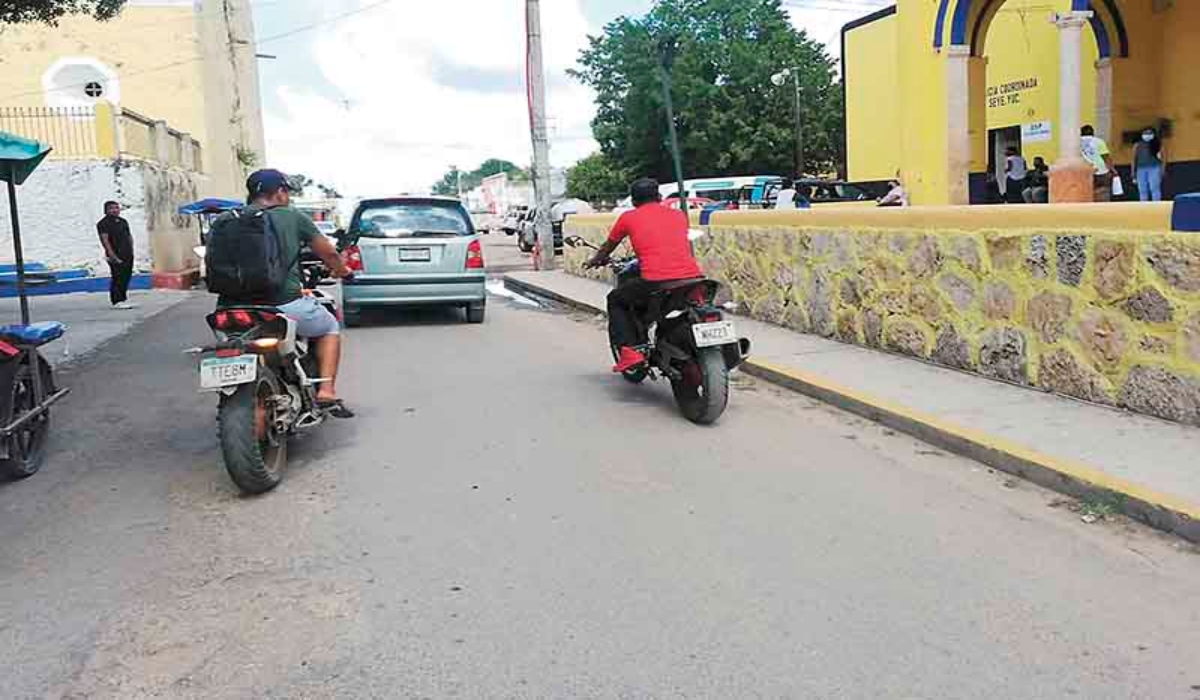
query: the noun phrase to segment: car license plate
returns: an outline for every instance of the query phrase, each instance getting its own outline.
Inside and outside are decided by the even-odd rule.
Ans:
[[[398,249],[399,251],[399,262],[431,262],[431,252],[429,248],[410,248],[402,247]]]
[[[235,357],[224,358],[216,357],[207,357],[201,360],[200,367],[200,384],[202,390],[218,390],[255,381],[257,377],[258,357],[254,355],[242,355]]]
[[[736,332],[734,323],[730,321],[720,321],[711,323],[696,324],[692,326],[695,342],[698,347],[708,347],[728,344],[736,342]]]

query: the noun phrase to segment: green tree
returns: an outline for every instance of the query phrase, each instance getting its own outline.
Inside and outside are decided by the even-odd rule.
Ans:
[[[492,158],[485,161],[477,168],[471,172],[460,171],[454,166],[436,183],[432,187],[433,193],[439,195],[456,195],[458,191],[458,181],[461,173],[461,185],[464,192],[471,190],[480,185],[483,179],[501,173],[508,173],[511,180],[524,181],[529,179],[528,171],[509,161],[505,160]]]
[[[40,22],[54,25],[64,16],[72,14],[88,14],[98,20],[105,21],[117,15],[125,4],[127,0],[4,0],[0,5],[0,24],[14,24],[30,22]]]
[[[581,160],[567,171],[567,196],[591,202],[614,201],[620,199],[628,188],[629,176],[607,156],[602,153],[596,153]]]
[[[835,82],[835,63],[823,46],[792,26],[779,0],[658,0],[647,16],[640,19],[618,18],[589,40],[572,75],[596,91],[598,110],[592,129],[603,153],[626,172],[673,180],[659,65],[664,44],[674,44],[672,69],[673,97],[685,175],[694,176],[760,173],[791,173],[794,167],[794,85],[774,86],[770,77],[786,68],[799,67],[806,168],[809,173],[829,172],[839,164],[841,111],[840,89]]]

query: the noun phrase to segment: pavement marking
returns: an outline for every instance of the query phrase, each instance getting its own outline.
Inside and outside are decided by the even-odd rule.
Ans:
[[[1200,507],[1177,498],[1080,464],[1046,455],[999,437],[946,422],[936,417],[838,385],[821,378],[750,357],[743,365],[744,372],[768,382],[806,395],[997,469],[1075,498],[1086,498],[1116,494],[1119,498],[1116,506],[1121,512],[1153,527],[1173,533],[1193,542],[1200,543]],[[526,281],[505,276],[507,286],[592,312],[604,313],[603,309]]]

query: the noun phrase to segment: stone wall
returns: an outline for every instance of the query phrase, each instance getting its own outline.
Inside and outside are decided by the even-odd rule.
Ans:
[[[141,161],[82,160],[46,160],[17,191],[26,260],[42,262],[55,269],[86,268],[107,272],[95,227],[103,212],[103,203],[110,199],[120,202],[134,238],[138,269],[173,272],[195,266],[197,262],[191,248],[199,241],[194,221],[176,214],[177,206],[196,200],[203,181],[202,176]],[[6,192],[0,187],[0,262],[11,262],[13,253]]]
[[[1047,229],[966,230],[937,228],[819,227],[739,224],[739,216],[723,216],[695,246],[706,273],[726,285],[725,298],[738,304],[739,312],[800,331],[901,354],[988,377],[1187,423],[1200,424],[1200,237],[1149,230]],[[590,216],[568,224],[572,232],[593,240],[601,239],[610,221]],[[567,254],[568,270],[581,275],[582,250]],[[866,215],[878,224],[878,213]]]

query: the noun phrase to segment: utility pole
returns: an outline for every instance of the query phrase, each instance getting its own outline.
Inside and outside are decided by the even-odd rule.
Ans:
[[[551,199],[551,184],[549,156],[549,143],[546,123],[545,86],[540,15],[540,0],[526,0],[527,38],[527,86],[530,110],[530,121],[534,160],[533,164],[536,207],[534,223],[537,242],[537,268],[541,270],[553,270],[555,265],[555,251],[550,217]]]
[[[800,73],[799,69],[793,69],[793,80],[795,87],[795,98],[796,152],[795,157],[796,179],[804,178],[804,154],[802,108],[802,103],[800,79]]]
[[[667,115],[669,136],[675,177],[677,182],[680,208],[686,214],[688,210],[688,200],[681,161],[672,95],[672,71],[676,42],[674,38],[666,38],[660,44],[660,66],[662,83],[664,94],[664,102]]]

